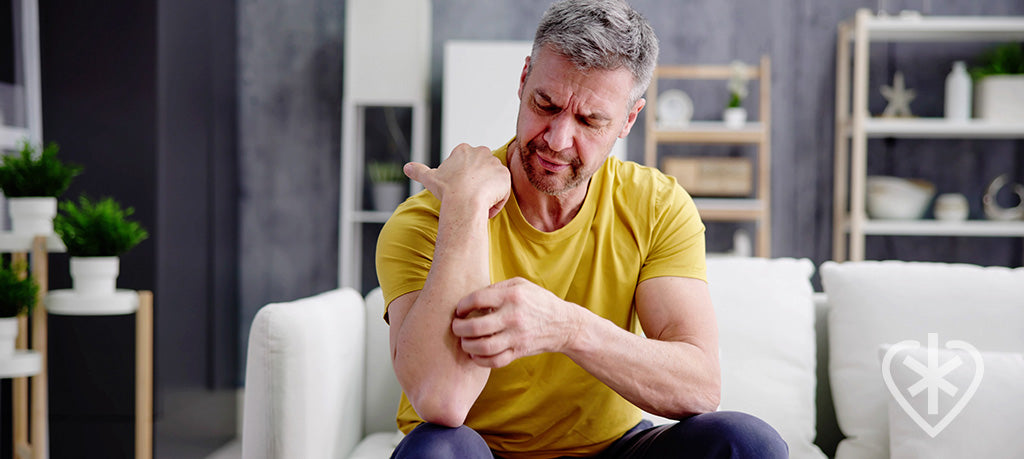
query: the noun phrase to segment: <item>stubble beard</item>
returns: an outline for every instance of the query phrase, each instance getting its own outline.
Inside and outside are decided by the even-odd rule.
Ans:
[[[543,139],[533,139],[525,145],[520,144],[519,152],[522,165],[529,181],[538,191],[551,196],[559,196],[577,187],[590,177],[584,173],[582,160],[578,157],[565,158],[549,149]],[[567,162],[569,167],[565,172],[553,172],[536,165],[534,159],[539,152],[543,152],[545,157],[561,161]],[[566,171],[569,176],[562,176]]]

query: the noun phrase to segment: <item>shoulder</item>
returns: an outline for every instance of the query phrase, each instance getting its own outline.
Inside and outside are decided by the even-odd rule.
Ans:
[[[639,209],[645,207],[656,213],[672,207],[693,207],[692,199],[689,195],[678,183],[675,178],[667,175],[655,168],[641,165],[631,161],[623,161],[611,156],[605,166],[616,200],[628,203],[630,207]]]
[[[404,233],[413,232],[428,235],[430,240],[436,238],[437,224],[440,211],[440,202],[426,189],[409,198],[399,206],[385,224],[381,234],[381,241],[386,242],[391,242],[390,238]]]

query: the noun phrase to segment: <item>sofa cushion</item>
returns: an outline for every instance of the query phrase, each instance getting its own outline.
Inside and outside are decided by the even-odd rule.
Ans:
[[[815,268],[808,259],[775,259],[724,257],[709,257],[707,261],[707,277],[720,331],[720,355],[722,378],[722,397],[720,409],[742,411],[759,417],[774,427],[788,444],[792,458],[824,458],[823,454],[813,442],[815,438],[815,404],[816,367],[813,290],[809,280]]]
[[[394,373],[391,360],[389,328],[383,318],[385,307],[382,290],[378,287],[368,293],[365,300],[366,306],[365,325],[366,335],[365,364],[365,414],[363,430],[365,434],[380,432],[390,433],[397,431],[396,415],[402,389]]]
[[[357,291],[345,288],[285,303],[270,304],[260,309],[253,321],[248,342],[242,442],[242,456],[246,458],[321,457],[345,457],[362,438],[362,425],[351,420],[362,418],[364,393],[360,378],[364,368],[364,300]]]
[[[1024,410],[1024,356],[1016,353],[981,352],[976,355],[981,361],[980,369],[969,352],[938,349],[935,354],[937,364],[953,367],[941,377],[954,388],[949,392],[935,390],[936,412],[929,414],[929,391],[922,386],[915,395],[909,390],[922,380],[922,374],[902,362],[908,357],[922,365],[929,361],[929,348],[923,346],[901,350],[894,348],[888,362],[891,378],[887,380],[890,390],[899,392],[899,400],[895,394],[889,398],[888,410],[891,458],[925,457],[930,458],[958,458],[973,457],[996,458],[1020,458],[1024,452],[1024,419],[1020,415]],[[887,365],[883,355],[883,369]]]
[[[838,422],[846,438],[839,444],[836,459],[863,458],[885,458],[889,456],[888,400],[890,396],[883,380],[877,353],[880,345],[912,339],[924,342],[929,333],[937,333],[940,341],[963,340],[983,351],[1024,352],[1024,270],[956,264],[884,261],[882,262],[824,263],[820,270],[823,286],[831,306],[829,319],[830,377]]]

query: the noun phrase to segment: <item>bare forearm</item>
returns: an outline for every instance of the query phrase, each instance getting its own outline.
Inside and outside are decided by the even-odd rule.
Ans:
[[[612,323],[581,308],[580,313],[584,315],[584,326],[565,353],[579,365],[632,403],[653,414],[676,419],[691,415],[716,410],[720,397],[720,376],[717,358],[710,356],[698,346],[682,341],[664,341],[641,337],[620,328]]]
[[[487,212],[473,211],[473,207],[451,196],[442,205],[433,262],[425,284],[403,321],[397,335],[394,359],[396,371],[404,389],[417,413],[427,421],[454,426],[460,425],[486,382],[490,370],[478,366],[460,349],[458,341],[450,331],[456,305],[463,296],[489,284]]]

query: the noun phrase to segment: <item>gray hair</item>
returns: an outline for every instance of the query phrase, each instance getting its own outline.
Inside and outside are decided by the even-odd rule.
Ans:
[[[648,21],[623,0],[562,0],[551,5],[544,15],[537,29],[532,49],[531,66],[541,48],[550,44],[557,52],[568,59],[580,70],[614,70],[624,67],[630,71],[634,79],[630,104],[641,98],[650,83],[657,60],[659,49],[657,37]]]

